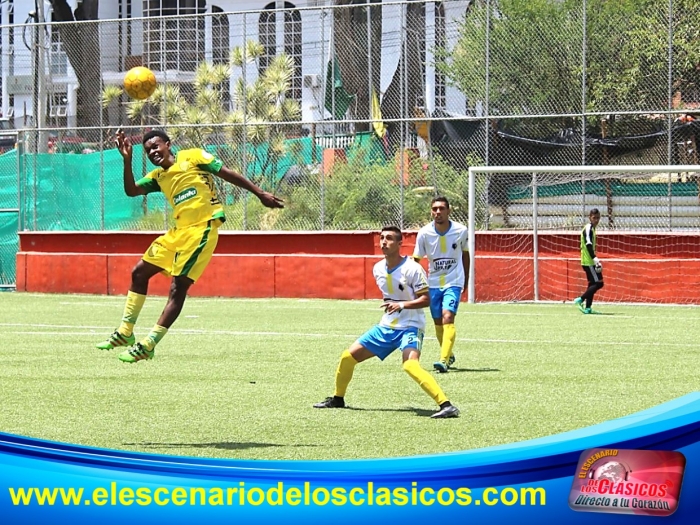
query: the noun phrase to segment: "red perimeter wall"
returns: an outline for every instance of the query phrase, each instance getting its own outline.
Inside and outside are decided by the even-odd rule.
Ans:
[[[378,246],[378,232],[237,232],[221,231],[215,256],[203,276],[191,289],[191,294],[197,296],[359,299],[380,298],[370,270],[382,256]],[[129,286],[131,269],[159,232],[20,232],[20,250],[17,256],[17,290],[26,292],[125,294]],[[598,252],[604,261],[605,287],[596,297],[603,301],[613,300],[685,303],[700,301],[700,234],[611,233],[600,232]],[[532,234],[520,232],[476,232],[476,301],[533,300],[534,296]],[[580,266],[578,232],[548,232],[539,234],[539,298],[543,300],[571,300],[585,289],[585,278]],[[151,282],[149,293],[167,295],[170,280],[157,275]],[[411,254],[415,243],[415,232],[407,232],[404,239],[403,253]]]

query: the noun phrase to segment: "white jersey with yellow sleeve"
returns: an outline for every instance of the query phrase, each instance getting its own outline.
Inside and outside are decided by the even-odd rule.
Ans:
[[[406,302],[416,299],[419,295],[428,294],[428,284],[425,272],[421,266],[409,257],[404,257],[397,267],[388,268],[384,259],[373,266],[373,274],[377,285],[381,291],[384,301],[399,302]],[[392,329],[402,329],[413,327],[423,330],[425,326],[425,317],[423,309],[403,309],[402,311],[391,314],[384,313],[379,324]]]
[[[148,193],[160,191],[164,194],[173,209],[177,228],[182,228],[214,220],[221,222],[225,221],[224,211],[215,189],[213,174],[218,173],[223,165],[222,161],[206,151],[201,149],[189,149],[176,152],[174,164],[166,170],[160,166],[135,183],[145,189]]]
[[[433,221],[418,231],[413,258],[422,258],[427,257],[429,262],[428,280],[430,288],[438,288],[443,289],[451,287],[457,287],[464,288],[465,276],[462,260],[463,252],[468,251],[468,227],[450,220],[449,229],[443,234],[436,231]]]

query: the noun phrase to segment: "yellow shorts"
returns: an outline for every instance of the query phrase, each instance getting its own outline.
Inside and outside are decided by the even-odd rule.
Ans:
[[[210,221],[179,229],[175,228],[170,229],[167,233],[155,239],[142,257],[144,261],[159,267],[163,269],[162,273],[167,276],[185,276],[195,281],[201,276],[211,259],[218,241],[218,221]]]

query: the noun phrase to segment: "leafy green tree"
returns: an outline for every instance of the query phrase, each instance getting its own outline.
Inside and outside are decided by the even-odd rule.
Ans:
[[[582,28],[581,2],[544,0],[494,0],[490,2],[491,12],[487,12],[488,6],[486,0],[476,0],[470,6],[460,28],[458,40],[453,50],[447,50],[439,56],[438,66],[459,89],[466,94],[472,104],[486,100],[487,33],[489,37],[489,111],[495,114],[523,113],[570,113],[580,107],[580,80]],[[579,5],[578,12],[573,8],[573,4]]]
[[[438,65],[473,104],[486,99],[486,55],[487,17],[489,24],[489,109],[492,114],[556,114],[581,112],[581,89],[583,66],[583,4],[578,0],[490,0],[475,0],[470,6],[460,28],[458,41],[453,50],[443,55]],[[668,100],[668,3],[654,0],[586,0],[586,110],[599,112],[654,111],[666,109]],[[673,90],[687,90],[697,87],[700,50],[697,20],[700,15],[700,5],[694,0],[673,1],[672,29],[673,33]]]

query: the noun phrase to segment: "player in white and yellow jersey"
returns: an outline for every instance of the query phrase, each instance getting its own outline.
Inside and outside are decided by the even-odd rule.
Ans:
[[[219,159],[202,149],[190,149],[172,153],[169,135],[157,130],[150,131],[143,136],[144,149],[151,163],[158,167],[136,182],[132,170],[132,144],[120,129],[116,137],[117,147],[124,160],[123,178],[125,193],[132,198],[154,192],[162,192],[173,209],[176,225],[165,234],[155,239],[132,271],[131,282],[121,324],[107,340],[97,344],[98,349],[108,350],[121,346],[130,347],[119,355],[120,360],[131,363],[153,358],[155,347],[181,313],[189,287],[199,278],[210,261],[218,240],[218,228],[225,220],[223,209],[216,192],[213,175],[255,194],[267,208],[282,208],[284,203],[276,197],[264,191],[241,175],[225,167]],[[133,334],[133,329],[146,298],[149,280],[159,272],[173,278],[167,303],[160,317],[148,336],[137,343]]]
[[[419,365],[425,322],[425,318],[422,309],[429,305],[428,284],[424,269],[411,258],[399,255],[402,239],[401,231],[396,226],[389,226],[382,229],[380,236],[380,246],[385,258],[374,266],[373,272],[377,285],[382,293],[384,314],[379,323],[364,334],[342,353],[336,373],[334,395],[314,405],[315,408],[345,408],[344,396],[357,364],[375,356],[383,360],[395,350],[400,349],[402,353],[403,368],[439,406],[439,410],[430,416],[434,418],[449,418],[459,416],[459,411],[447,398],[433,377]]]
[[[466,226],[449,219],[450,211],[449,201],[444,197],[435,197],[431,203],[431,213],[433,221],[418,231],[413,257],[418,260],[427,256],[429,266],[428,275],[430,292],[430,309],[441,350],[440,360],[434,363],[434,369],[444,374],[455,361],[453,350],[456,338],[454,319],[458,309],[461,296],[469,270],[468,233]]]

